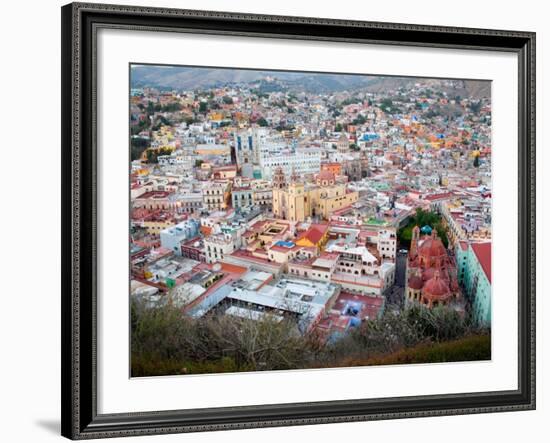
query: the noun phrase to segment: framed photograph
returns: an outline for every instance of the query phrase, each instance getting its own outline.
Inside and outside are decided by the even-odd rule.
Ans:
[[[535,409],[535,34],[528,32],[460,28],[74,3],[62,7],[62,435],[72,439],[95,438]]]

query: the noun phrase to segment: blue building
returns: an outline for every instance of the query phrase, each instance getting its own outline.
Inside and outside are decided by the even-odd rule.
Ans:
[[[465,296],[469,300],[474,318],[477,323],[484,326],[491,326],[491,242],[475,243],[470,243],[463,241],[459,241],[456,247],[456,255],[458,276],[458,280],[464,291]]]

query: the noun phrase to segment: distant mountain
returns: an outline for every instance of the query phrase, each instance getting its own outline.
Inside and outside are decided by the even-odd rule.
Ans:
[[[132,87],[154,87],[166,89],[192,90],[233,84],[258,82],[269,77],[280,82],[280,86],[294,92],[301,92],[326,93],[360,89],[370,92],[381,92],[406,87],[420,80],[416,77],[390,77],[362,75],[280,71],[190,67],[170,66],[137,65],[132,67],[131,76]],[[448,92],[465,97],[471,94],[475,98],[490,97],[490,82],[470,81],[459,81],[462,87],[454,88],[445,88]],[[438,80],[432,80],[435,89],[442,86]]]
[[[163,88],[184,89],[193,89],[219,86],[228,84],[249,83],[271,77],[280,81],[290,90],[295,90],[313,92],[322,92],[339,91],[347,89],[354,89],[367,85],[373,77],[358,75],[343,75],[310,73],[308,72],[266,71],[235,69],[175,67],[141,66],[132,67],[132,87],[142,87],[146,86]]]
[[[368,92],[379,93],[386,91],[396,90],[402,87],[405,88],[410,87],[412,84],[420,82],[425,83],[435,91],[439,91],[447,93],[449,97],[453,97],[459,96],[463,98],[469,97],[474,99],[487,98],[491,97],[491,81],[469,80],[453,80],[453,86],[444,85],[440,79],[431,79],[411,77],[372,77],[371,81],[367,84],[365,88]]]
[[[491,98],[491,81],[483,81],[471,80],[464,83],[464,87],[465,93],[461,96],[466,97],[470,97],[478,99],[481,98]]]
[[[132,87],[142,87],[144,86],[166,88],[182,89],[187,90],[199,88],[212,87],[227,83],[252,82],[269,74],[257,71],[221,69],[182,67],[133,66],[131,78],[132,82]]]

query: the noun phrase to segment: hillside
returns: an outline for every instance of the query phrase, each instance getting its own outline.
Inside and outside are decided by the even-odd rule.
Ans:
[[[280,83],[282,88],[295,92],[301,92],[328,93],[341,91],[362,89],[369,92],[377,93],[409,86],[421,80],[413,77],[392,77],[346,74],[331,74],[304,72],[211,68],[202,68],[179,66],[161,66],[137,65],[132,67],[132,87],[155,87],[163,89],[191,90],[243,83],[255,83],[269,76]],[[434,90],[443,90],[455,96],[478,98],[490,96],[490,82],[484,81],[457,81],[455,87],[444,87],[438,79],[429,80]]]

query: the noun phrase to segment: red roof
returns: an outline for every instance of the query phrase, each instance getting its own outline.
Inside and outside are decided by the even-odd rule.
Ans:
[[[221,262],[221,267],[224,271],[236,274],[241,274],[245,273],[248,269],[245,267],[240,266],[231,264],[229,263]]]
[[[412,275],[409,279],[408,282],[408,286],[413,289],[418,290],[422,289],[424,283],[423,282],[422,278],[416,275]]]
[[[425,201],[426,200],[432,201],[442,199],[446,199],[452,196],[454,194],[451,192],[445,192],[447,193],[442,193],[429,195],[425,197]]]
[[[446,257],[446,251],[444,246],[441,240],[437,237],[425,236],[423,241],[418,248],[418,255],[428,258]]]
[[[305,238],[308,239],[311,243],[316,244],[320,241],[324,234],[317,229],[315,228],[311,228],[299,237],[301,239]]]
[[[169,191],[159,191],[153,190],[155,191],[150,191],[143,194],[135,198],[138,199],[161,198],[165,198],[169,196],[173,192]]]
[[[476,256],[478,260],[490,283],[491,283],[491,242],[486,242],[484,243],[472,243],[471,245],[472,249]]]
[[[451,293],[448,285],[444,279],[440,277],[439,273],[437,270],[435,274],[430,280],[428,280],[425,284],[423,288],[423,294],[427,297],[431,299],[441,299],[443,300],[450,297]]]
[[[301,235],[299,239],[307,238],[311,243],[316,244],[322,239],[328,228],[328,225],[316,224],[310,227],[306,232]]]
[[[334,180],[335,178],[334,174],[328,170],[323,170],[317,175],[317,179],[320,180],[326,180],[331,181],[329,180]]]

